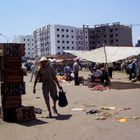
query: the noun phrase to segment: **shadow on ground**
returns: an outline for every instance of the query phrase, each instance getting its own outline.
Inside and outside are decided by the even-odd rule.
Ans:
[[[18,124],[23,125],[29,127],[36,125],[41,125],[49,123],[48,122],[36,119],[34,120],[22,122],[18,122]]]
[[[114,89],[120,90],[125,89],[131,89],[140,88],[140,82],[138,83],[134,83],[126,82],[128,83],[124,82],[118,81],[116,82],[112,82],[111,84],[111,88]]]
[[[53,117],[57,120],[67,120],[71,118],[73,116],[70,114],[65,115],[63,114],[58,114],[60,115]]]

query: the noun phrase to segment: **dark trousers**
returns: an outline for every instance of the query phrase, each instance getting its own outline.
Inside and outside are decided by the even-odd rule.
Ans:
[[[109,67],[108,70],[109,77],[112,78],[112,74],[113,68],[111,67]]]
[[[134,72],[134,71],[130,69],[129,72],[129,80],[131,80],[136,77],[136,72]]]
[[[74,73],[74,79],[75,85],[79,85],[79,80],[78,73]]]

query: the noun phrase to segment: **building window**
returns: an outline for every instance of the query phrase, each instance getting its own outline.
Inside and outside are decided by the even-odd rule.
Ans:
[[[65,43],[65,41],[62,41],[62,43]]]
[[[74,44],[74,41],[72,41],[72,44]]]
[[[70,41],[67,41],[67,45],[69,42]]]
[[[67,49],[69,49],[69,46],[67,46]]]
[[[67,32],[70,30],[66,29],[66,33]]]
[[[61,54],[59,51],[58,54]]]
[[[118,31],[118,28],[116,28],[115,31]]]
[[[73,30],[70,31],[73,32]]]
[[[57,34],[57,38],[58,37],[61,35]]]
[[[72,39],[74,36],[71,36]]]
[[[69,36],[70,35],[66,35],[67,39]]]
[[[74,49],[74,47],[71,48]]]
[[[59,31],[58,27],[57,30],[58,31]]]
[[[60,43],[60,40],[58,40],[57,43]]]
[[[118,34],[116,34],[116,37],[118,37]]]
[[[64,45],[62,48],[65,49]]]
[[[110,29],[110,32],[113,32],[113,29]]]
[[[112,40],[110,40],[110,42],[112,45],[114,41]]]
[[[61,29],[62,32],[64,32],[64,29]]]
[[[118,42],[118,39],[116,39],[116,42]]]
[[[61,36],[64,37],[64,35]]]
[[[113,34],[112,35],[111,33],[110,38],[113,38]]]
[[[25,37],[23,40],[25,41]]]
[[[29,46],[30,46],[29,42],[28,45]]]
[[[58,46],[57,49],[60,49],[60,46]]]

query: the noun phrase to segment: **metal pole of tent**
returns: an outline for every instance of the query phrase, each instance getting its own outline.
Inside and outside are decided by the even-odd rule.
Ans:
[[[105,44],[103,44],[104,51],[105,57],[105,69],[107,70],[107,74],[109,78],[109,86],[111,86],[111,83],[108,71],[108,65],[107,61],[108,63],[106,51]]]

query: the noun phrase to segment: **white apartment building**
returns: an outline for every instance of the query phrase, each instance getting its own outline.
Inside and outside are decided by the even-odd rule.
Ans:
[[[26,36],[22,35],[18,35],[20,36],[16,36],[13,40],[13,43],[25,43],[25,56],[23,57],[28,58],[35,58],[35,53],[34,44],[34,40],[32,35],[24,35]]]
[[[71,26],[61,25],[48,25],[34,31],[33,34],[35,46],[35,52],[37,56],[44,55],[48,54],[49,55],[60,54],[64,54],[66,53],[62,51],[65,50],[88,50],[88,31],[85,32],[83,29],[84,28],[79,28]]]

